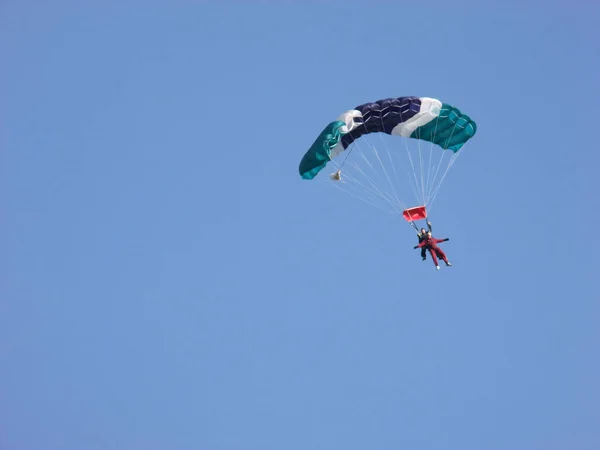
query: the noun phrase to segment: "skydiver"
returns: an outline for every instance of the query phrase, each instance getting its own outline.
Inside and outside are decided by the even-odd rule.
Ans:
[[[437,270],[440,269],[437,258],[439,257],[441,259],[445,262],[446,266],[453,266],[448,260],[445,254],[441,248],[437,244],[442,242],[449,241],[449,238],[439,239],[435,238],[431,236],[431,232],[428,232],[427,235],[420,244],[414,247],[414,249],[420,248],[424,249],[428,249],[430,253]]]
[[[428,231],[425,230],[425,228],[421,228],[421,230],[417,231],[418,239],[419,244],[423,242],[424,240],[428,235],[431,236],[432,228],[431,223],[427,220]],[[421,253],[422,261],[426,261],[426,248],[422,246]]]

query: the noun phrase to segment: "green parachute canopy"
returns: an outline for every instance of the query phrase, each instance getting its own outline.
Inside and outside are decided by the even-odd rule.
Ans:
[[[364,104],[345,112],[325,127],[302,158],[299,167],[300,178],[312,181],[330,162],[336,170],[330,178],[335,181],[337,187],[347,188],[351,185],[358,190],[359,198],[377,206],[391,208],[391,212],[401,212],[408,208],[399,195],[405,191],[397,185],[409,181],[416,198],[413,202],[425,206],[432,203],[446,175],[465,143],[475,135],[478,127],[473,120],[454,106],[429,97],[400,97],[380,100]],[[443,160],[447,154],[451,155],[446,167]],[[402,167],[406,170],[404,174],[397,170]]]

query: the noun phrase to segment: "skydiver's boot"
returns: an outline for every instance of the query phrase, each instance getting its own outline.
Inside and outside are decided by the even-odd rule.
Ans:
[[[438,266],[440,265],[436,266],[436,270],[440,270],[440,266]]]
[[[446,261],[446,266],[452,266],[452,264],[448,261]]]

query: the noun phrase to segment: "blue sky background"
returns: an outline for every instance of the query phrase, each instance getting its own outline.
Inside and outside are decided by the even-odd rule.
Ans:
[[[600,49],[600,7],[592,2],[373,2],[199,2],[169,1],[45,2],[5,0],[0,6],[1,223],[0,299],[0,450],[329,450],[333,449],[590,450],[600,448],[598,239],[597,116]],[[403,95],[432,96],[457,105],[478,121],[478,132],[447,177],[431,218],[436,236],[452,238],[443,246],[455,266],[435,271],[431,261],[420,262],[414,232],[402,221],[335,190],[299,179],[297,164],[324,125],[348,109],[370,100]]]

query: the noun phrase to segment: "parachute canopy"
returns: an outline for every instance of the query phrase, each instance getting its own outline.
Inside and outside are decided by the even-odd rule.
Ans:
[[[384,133],[389,135],[428,141],[442,148],[457,152],[476,132],[476,123],[468,116],[455,107],[433,98],[425,97],[400,97],[381,100],[361,105],[340,115],[337,119],[326,126],[300,161],[299,171],[302,179],[312,179],[326,166],[327,162],[346,150],[354,141],[364,135],[372,133]]]
[[[426,97],[407,96],[379,100],[363,104],[345,112],[326,125],[302,158],[299,165],[299,174],[304,180],[322,179],[336,187],[348,191],[367,203],[402,216],[409,222],[426,218],[448,172],[460,154],[463,147],[476,133],[477,125],[469,116],[454,106],[434,98]],[[322,177],[318,174],[330,163],[334,170],[328,177]],[[411,192],[415,196],[405,204],[403,199],[406,194]],[[423,205],[413,208],[409,205]]]

